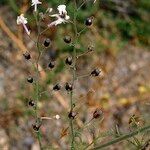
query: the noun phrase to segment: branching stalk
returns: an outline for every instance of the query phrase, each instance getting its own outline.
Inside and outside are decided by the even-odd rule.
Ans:
[[[121,136],[106,143],[96,147],[90,149],[93,150],[98,150],[109,146],[116,143],[120,142],[124,140],[126,140],[140,133],[144,132],[148,130],[150,130],[150,125],[146,125],[148,126],[144,126],[143,128],[140,128],[134,131],[127,134]],[[88,146],[84,149],[86,149],[90,146]]]

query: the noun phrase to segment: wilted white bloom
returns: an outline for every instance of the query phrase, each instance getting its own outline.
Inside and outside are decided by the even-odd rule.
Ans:
[[[21,15],[17,17],[17,23],[18,25],[22,24],[27,34],[30,35],[30,31],[28,29],[26,25],[27,23],[27,18],[24,17],[24,14],[21,14]]]
[[[37,5],[39,4],[41,4],[43,3],[38,0],[32,0],[32,5],[30,6],[34,6],[34,10],[36,13],[37,9]]]
[[[97,0],[94,0],[94,4],[96,1]]]
[[[57,114],[55,117],[57,120],[60,119],[60,116]]]
[[[50,15],[51,17],[55,17],[58,19],[54,21],[47,26],[50,27],[54,25],[55,26],[59,24],[69,22],[67,21],[71,18],[67,15],[66,6],[67,5],[59,5],[57,8],[59,13],[57,14]]]

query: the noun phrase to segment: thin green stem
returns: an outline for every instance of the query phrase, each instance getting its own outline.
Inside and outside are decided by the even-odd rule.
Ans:
[[[96,147],[90,149],[93,150],[98,150],[109,146],[116,143],[120,142],[124,140],[126,140],[136,135],[145,131],[150,130],[150,125],[146,125],[148,126],[144,126],[143,128],[140,128],[134,131],[127,134],[121,136],[106,143]],[[89,146],[89,145],[85,148],[86,150]]]
[[[40,32],[40,36],[41,35],[49,29],[49,27],[47,27],[47,28]]]
[[[78,32],[78,36],[79,35],[87,29],[86,25],[82,30]]]
[[[39,130],[37,133],[37,137],[39,142],[40,150],[43,150],[41,140],[41,134]]]
[[[89,75],[91,74],[84,74],[86,75],[77,76],[76,78],[77,80],[80,79],[87,77],[91,76]]]
[[[41,54],[39,42],[40,32],[40,21],[38,19],[38,12],[34,12],[36,13],[35,16],[37,27],[38,32],[36,44],[37,49],[38,53],[38,57],[36,61],[36,77],[37,75],[36,84],[36,104],[35,109],[36,121],[39,117],[38,116],[38,108],[39,94],[39,62]],[[44,149],[42,147],[41,138],[41,134],[39,130],[37,133],[38,143],[39,141],[40,150]]]
[[[84,0],[84,1],[77,9],[78,12],[82,7],[83,5],[92,0]]]
[[[73,23],[75,38],[73,50],[73,76],[72,74],[73,78],[72,81],[72,85],[74,88],[74,83],[76,79],[76,44],[78,40],[77,33],[78,33],[77,28],[76,18],[77,16],[76,12],[77,10],[77,5],[76,0],[74,0],[74,16]],[[71,137],[71,149],[73,150],[75,149],[74,144],[75,140],[74,142],[75,138],[74,131],[73,123],[73,119],[70,119],[70,123]],[[70,109],[72,112],[73,108],[73,91],[71,91],[70,94]]]

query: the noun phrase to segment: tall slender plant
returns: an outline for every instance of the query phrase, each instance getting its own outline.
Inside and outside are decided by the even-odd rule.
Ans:
[[[77,1],[78,0],[73,0],[72,4],[74,9],[73,12],[73,17],[72,19],[67,11],[66,6],[67,5],[60,5],[57,7],[58,13],[54,14],[52,14],[53,8],[48,8],[44,13],[39,12],[38,5],[42,5],[42,2],[38,0],[32,0],[32,5],[34,8],[34,13],[33,13],[35,18],[37,29],[37,38],[33,39],[30,34],[32,34],[31,33],[27,26],[28,20],[24,17],[24,13],[17,17],[17,23],[18,25],[22,25],[30,39],[33,41],[36,47],[37,51],[37,57],[34,63],[33,64],[32,57],[29,51],[26,51],[23,55],[26,60],[32,62],[35,72],[35,77],[31,76],[30,75],[27,79],[28,83],[33,84],[34,90],[36,94],[36,96],[35,100],[31,99],[29,101],[29,105],[33,107],[35,119],[35,123],[33,124],[33,128],[36,132],[40,147],[41,150],[43,149],[42,141],[41,138],[42,138],[40,128],[42,124],[42,120],[47,119],[45,120],[54,119],[60,119],[60,117],[57,113],[54,117],[41,117],[39,111],[38,104],[40,100],[41,91],[40,90],[40,71],[41,67],[39,63],[40,60],[43,52],[43,49],[47,48],[51,44],[51,40],[49,38],[45,38],[45,42],[41,43],[40,38],[47,30],[51,30],[52,26],[57,26],[59,29],[59,25],[63,23],[70,23],[73,27],[74,36],[73,39],[68,35],[64,37],[64,42],[68,44],[72,47],[73,47],[73,51],[72,56],[68,56],[65,61],[66,65],[70,66],[72,78],[72,80],[68,82],[64,85],[66,91],[69,93],[70,97],[69,114],[68,112],[69,123],[70,133],[69,131],[71,141],[70,144],[70,149],[74,150],[77,149],[75,145],[76,141],[76,130],[74,125],[75,123],[75,118],[77,114],[74,109],[76,106],[74,99],[74,92],[76,87],[75,84],[78,78],[89,77],[91,76],[96,77],[100,75],[102,71],[98,68],[93,69],[92,71],[87,74],[79,76],[77,76],[77,59],[81,56],[85,55],[93,51],[93,47],[91,45],[89,46],[87,51],[86,51],[82,54],[79,55],[77,51],[77,45],[79,42],[79,38],[82,34],[83,31],[93,24],[93,17],[90,17],[86,18],[84,23],[85,27],[81,30],[79,32],[78,28],[78,24],[77,21],[78,13],[82,7],[83,6],[88,2],[91,0],[84,0],[80,5]],[[150,127],[150,126],[146,126],[130,133],[125,135],[119,135],[119,137],[108,142],[108,143],[97,146],[93,149],[99,149],[132,137],[139,133],[149,129]],[[52,17],[56,18],[53,22],[49,23],[45,29],[41,31],[41,26],[42,18],[46,16],[46,15],[50,15],[50,17]],[[97,108],[93,113],[92,119],[87,123],[86,123],[84,127],[86,126],[92,121],[96,119],[101,118],[102,120],[103,115],[103,111],[99,108]],[[101,135],[93,140],[90,144],[84,147],[83,149],[88,149],[92,145],[103,135],[105,134],[101,133]],[[54,85],[52,89],[53,91],[57,91],[61,90],[61,86],[58,82],[58,84]],[[52,70],[55,66],[55,62],[54,61],[50,61],[48,65],[48,68]],[[91,4],[95,5],[94,4],[97,0],[91,1]],[[111,135],[109,131],[107,135],[107,136]]]

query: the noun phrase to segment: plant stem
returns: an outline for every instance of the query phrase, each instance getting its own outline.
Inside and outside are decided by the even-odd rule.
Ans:
[[[40,148],[40,150],[43,150],[41,140],[41,134],[39,130],[37,133],[37,135]]]
[[[84,1],[77,9],[78,12],[82,7],[83,5],[92,0],[84,0]]]
[[[95,147],[90,150],[97,150],[107,147],[111,145],[122,141],[132,137],[136,135],[145,131],[150,130],[150,125],[146,125],[148,126],[144,126],[143,128],[140,128],[134,131],[127,134],[121,136],[106,143],[96,147]],[[88,146],[84,149],[86,149],[90,146]]]
[[[39,43],[40,31],[40,25],[38,19],[38,12],[36,12],[35,16],[37,27],[38,32],[36,44],[37,49],[38,53],[38,57],[36,61],[36,77],[37,75],[36,84],[36,105],[35,109],[36,121],[39,117],[38,116],[38,108],[37,104],[38,106],[39,96],[39,62],[41,54]],[[37,133],[38,143],[39,141],[40,150],[44,149],[42,147],[41,139],[41,136],[40,129]]]
[[[73,73],[72,77],[73,75],[72,84],[72,85],[74,89],[74,85],[76,78],[76,44],[78,39],[77,35],[78,31],[77,30],[76,17],[77,17],[76,13],[77,9],[77,5],[76,0],[74,0],[74,16],[73,23],[75,38],[73,50]],[[71,137],[71,149],[73,150],[75,149],[74,144],[74,137],[75,139],[74,134],[73,119],[70,119],[70,123]],[[70,94],[70,111],[74,110],[73,109],[73,91],[71,91]]]

